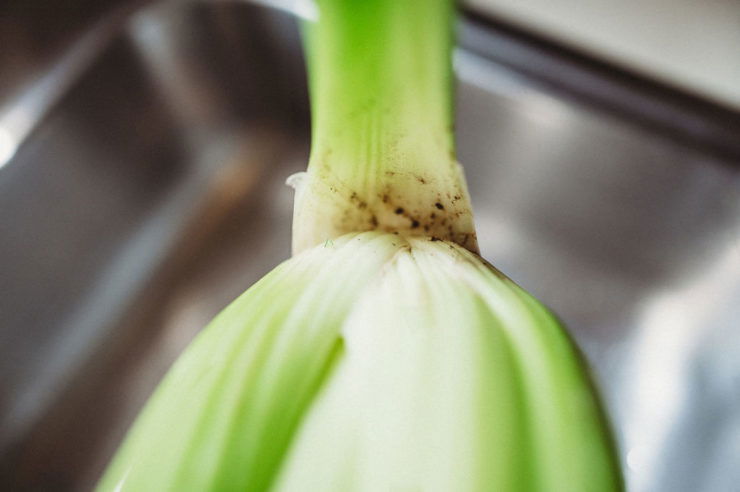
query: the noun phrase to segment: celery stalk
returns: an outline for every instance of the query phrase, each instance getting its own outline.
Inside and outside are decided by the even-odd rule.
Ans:
[[[294,253],[346,233],[369,230],[401,231],[408,234],[432,236],[452,241],[477,252],[477,244],[468,194],[462,170],[455,158],[453,137],[451,56],[453,5],[450,1],[390,0],[325,0],[318,2],[319,21],[305,26],[312,104],[312,149],[307,173],[300,182],[296,200],[293,231]]]
[[[319,0],[319,22],[305,27],[313,111],[313,142],[308,171],[297,180],[293,256],[244,293],[211,322],[175,364],[145,407],[98,486],[99,491],[309,491],[366,492],[404,490],[449,492],[509,491],[579,492],[623,490],[623,485],[609,428],[582,357],[557,319],[540,303],[478,256],[470,205],[461,168],[455,159],[451,119],[451,2],[447,0]]]

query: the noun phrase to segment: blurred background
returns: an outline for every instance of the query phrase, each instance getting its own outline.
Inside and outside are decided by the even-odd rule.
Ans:
[[[289,254],[292,193],[283,183],[289,175],[306,167],[308,147],[308,100],[296,18],[311,11],[303,1],[4,0],[0,6],[0,490],[90,490],[135,415],[167,367],[212,316]],[[630,491],[740,491],[740,79],[740,2],[736,0],[590,0],[472,0],[463,3],[456,53],[458,153],[468,175],[483,256],[554,309],[568,325],[590,361],[613,422]]]

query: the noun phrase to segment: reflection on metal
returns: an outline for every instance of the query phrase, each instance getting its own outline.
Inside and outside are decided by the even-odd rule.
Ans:
[[[18,146],[19,139],[14,136],[10,129],[9,129],[4,125],[0,127],[0,168],[2,168],[16,153]]]
[[[526,111],[534,117],[557,126],[567,124],[567,120],[570,110],[569,106],[561,100],[528,85],[524,79],[511,72],[502,72],[500,68],[487,62],[479,56],[458,48],[454,53],[454,65],[456,76],[462,81],[500,97],[509,99],[514,103],[527,106]]]
[[[681,434],[689,436],[696,432],[705,432],[695,407],[708,396],[727,410],[727,414],[705,415],[717,426],[727,430],[713,445],[720,449],[722,439],[729,439],[736,448],[740,445],[740,396],[737,386],[740,367],[721,368],[713,358],[718,357],[740,361],[740,251],[738,247],[739,233],[735,241],[717,253],[716,261],[704,270],[646,300],[647,304],[638,319],[639,327],[631,344],[632,352],[625,369],[624,392],[628,404],[624,412],[624,438],[631,485],[634,490],[667,490],[671,487],[682,487],[686,490],[730,490],[737,485],[729,471],[736,467],[738,454],[716,454],[707,449],[684,447],[675,438]],[[729,378],[731,383],[714,394],[707,387],[694,387],[692,383],[701,371],[709,371],[718,380]],[[705,477],[693,470],[690,463],[697,460],[704,461],[704,475],[714,475],[713,481],[723,484],[721,488],[708,487]],[[713,335],[722,334],[721,346],[706,345]],[[669,456],[678,462],[689,462],[688,469],[670,464],[667,460]],[[681,441],[686,444],[693,442],[686,439]]]
[[[319,9],[315,1],[311,0],[240,0],[242,1],[273,8],[287,12],[305,20],[316,21],[319,17]]]
[[[32,83],[19,94],[12,98],[6,107],[0,107],[0,169],[10,161],[17,150],[35,127],[52,108],[70,89],[94,60],[104,51],[110,41],[117,35],[128,16],[132,6],[127,6],[111,13],[93,28],[81,36],[73,46],[42,76]]]

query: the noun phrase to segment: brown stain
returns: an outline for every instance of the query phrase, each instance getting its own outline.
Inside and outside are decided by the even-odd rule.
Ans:
[[[464,193],[435,193],[433,198],[424,206],[409,209],[408,204],[393,186],[387,185],[380,190],[368,196],[348,189],[339,190],[335,185],[328,188],[333,192],[342,194],[351,205],[337,215],[339,229],[347,231],[354,230],[379,230],[394,234],[405,233],[424,236],[433,241],[449,241],[475,252],[476,234],[457,230],[458,219],[467,217],[466,213],[459,210],[455,202],[462,199]],[[392,220],[390,214],[404,218],[400,224]],[[419,176],[411,175],[418,181]]]

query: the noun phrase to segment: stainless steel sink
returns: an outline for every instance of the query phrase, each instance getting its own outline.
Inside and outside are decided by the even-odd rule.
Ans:
[[[245,3],[170,2],[142,6],[115,25],[51,99],[0,174],[0,490],[85,490],[92,487],[135,415],[167,367],[212,316],[289,254],[292,194],[284,178],[306,166],[308,146],[308,104],[296,22],[291,14]],[[590,360],[616,430],[631,491],[728,491],[740,481],[740,272],[740,153],[735,136],[740,116],[567,53],[472,14],[462,22],[461,48],[454,55],[458,79],[458,151],[468,176],[484,256],[559,313]]]

